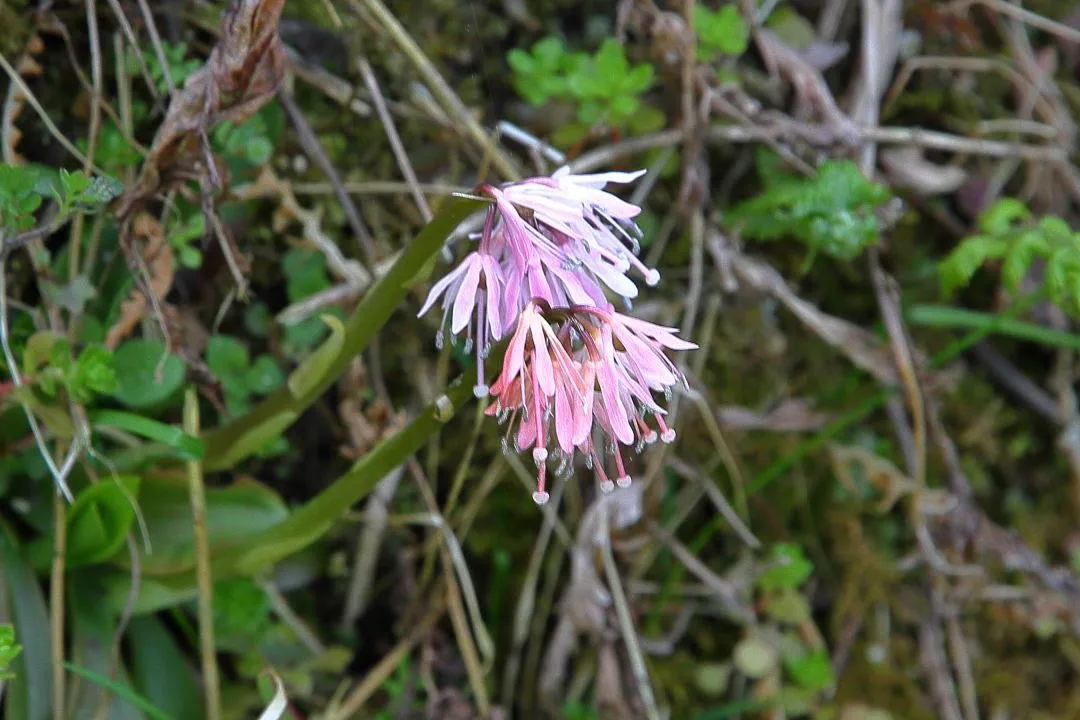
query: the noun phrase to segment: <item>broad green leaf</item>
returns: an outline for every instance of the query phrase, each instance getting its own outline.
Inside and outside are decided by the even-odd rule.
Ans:
[[[216,581],[213,588],[215,641],[220,651],[243,653],[252,649],[259,641],[267,627],[271,608],[265,591],[247,576]]]
[[[30,720],[51,720],[52,675],[49,643],[50,631],[48,608],[37,578],[24,560],[9,528],[5,525],[0,530],[0,569],[3,581],[0,588],[5,594],[0,610],[6,613],[0,620],[12,623],[23,648],[9,668],[16,678],[6,683],[4,717]]]
[[[104,561],[116,554],[123,546],[134,521],[139,490],[139,478],[134,476],[119,476],[102,480],[79,493],[67,516],[67,568],[75,568]]]
[[[69,662],[65,662],[65,668],[75,675],[68,680],[67,694],[74,709],[73,720],[96,720],[99,708],[104,710],[103,716],[113,720],[144,720],[148,717],[154,720],[171,720],[132,690],[125,667],[111,668],[111,648],[117,625],[117,618],[103,602],[75,602],[70,605],[69,619],[71,636]],[[98,577],[76,573],[69,583],[72,597],[92,597],[99,588]]]
[[[117,348],[113,356],[113,365],[119,384],[113,396],[124,405],[138,409],[152,408],[161,404],[176,392],[183,383],[185,374],[184,366],[180,359],[171,353],[166,356],[163,344],[155,340],[136,339],[126,341]],[[157,377],[157,369],[164,355],[166,359],[161,367],[161,376]]]
[[[146,554],[141,547],[141,570],[144,575],[159,575],[184,572],[193,569],[195,564],[190,494],[186,475],[150,476],[144,478],[140,492],[139,504],[149,531],[151,553]],[[207,531],[210,544],[215,553],[245,541],[274,526],[288,516],[288,511],[278,495],[262,484],[249,480],[222,487],[206,488]],[[126,555],[120,553],[113,562],[122,567],[130,567],[130,562]]]
[[[136,616],[130,621],[126,635],[130,661],[129,666],[134,689],[164,713],[173,718],[198,720],[204,716],[204,706],[194,672],[190,664],[170,633],[159,619],[153,616]]]
[[[235,338],[221,335],[215,335],[209,341],[205,353],[206,361],[210,369],[221,381],[225,386],[244,384],[244,376],[250,363],[250,356],[247,347],[241,342]]]

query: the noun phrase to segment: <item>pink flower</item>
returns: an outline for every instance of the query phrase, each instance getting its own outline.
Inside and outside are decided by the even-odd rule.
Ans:
[[[664,421],[665,411],[654,401],[653,392],[669,393],[673,385],[686,382],[677,368],[663,353],[663,349],[691,349],[697,346],[674,336],[674,330],[588,306],[545,311],[539,303],[529,302],[519,317],[516,329],[508,345],[501,374],[492,387],[496,402],[487,412],[517,424],[514,445],[518,451],[531,448],[538,471],[536,501],[546,501],[545,483],[552,419],[555,443],[565,466],[577,451],[595,471],[604,490],[631,482],[620,446],[633,446],[638,451],[659,437],[646,420],[652,415],[664,442],[674,441],[674,433]],[[603,445],[614,447],[615,481],[609,480],[604,468],[604,459],[591,440],[594,428],[608,439]],[[582,340],[575,350],[574,337]]]
[[[549,178],[535,178],[506,186],[503,191],[508,199],[517,206],[531,210],[536,223],[565,239],[567,257],[574,261],[591,265],[600,259],[623,275],[632,267],[640,273],[650,286],[659,283],[659,273],[638,261],[640,231],[631,219],[640,215],[641,209],[603,190],[608,183],[629,183],[644,174],[644,170],[631,173],[614,172],[588,175],[571,175],[568,167],[562,167]],[[626,297],[636,297],[636,288],[630,293],[608,284],[611,289]]]
[[[443,298],[443,319],[441,327],[446,326],[448,318],[451,336],[466,331],[466,353],[474,343],[476,351],[477,383],[473,390],[477,397],[486,396],[488,389],[485,382],[483,358],[487,356],[491,343],[500,339],[503,333],[502,312],[500,308],[500,298],[503,285],[502,273],[494,257],[483,252],[474,252],[465,257],[458,267],[434,285],[418,315],[424,315],[439,298]],[[436,345],[442,348],[443,336],[441,328],[436,336]]]
[[[631,445],[638,452],[658,439],[671,443],[676,433],[664,422],[666,413],[654,396],[659,393],[669,397],[672,388],[686,380],[665,352],[694,349],[695,345],[676,336],[677,331],[614,312],[606,294],[608,290],[627,299],[636,297],[639,288],[629,276],[633,270],[653,286],[660,276],[638,259],[640,231],[634,222],[641,209],[603,190],[610,183],[627,183],[639,178],[642,172],[573,175],[564,167],[549,177],[535,178],[498,187],[483,184],[477,190],[491,199],[477,249],[433,287],[420,312],[422,316],[440,299],[443,310],[442,326],[455,336],[465,335],[467,353],[475,343],[478,375],[474,391],[479,398],[489,393],[496,399],[486,412],[509,424],[515,450],[530,450],[537,469],[536,503],[547,502],[546,477],[549,463],[558,460],[557,473],[568,470],[577,454],[594,470],[604,491],[630,482],[622,449]],[[484,384],[483,360],[491,345],[511,333],[499,377],[490,389]],[[436,339],[441,347],[442,329]]]
[[[559,450],[568,456],[573,454],[574,448],[586,440],[592,419],[588,414],[587,392],[577,368],[567,349],[568,336],[560,337],[544,317],[536,303],[530,301],[522,311],[504,357],[502,372],[490,390],[496,401],[486,412],[490,415],[500,415],[505,421],[512,413],[518,424],[515,445],[518,452],[532,447],[532,455],[538,469],[537,490],[533,497],[539,504],[547,501],[545,488],[549,425],[553,419],[555,439]]]

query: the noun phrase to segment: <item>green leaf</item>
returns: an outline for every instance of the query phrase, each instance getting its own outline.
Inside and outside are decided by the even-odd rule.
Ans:
[[[151,408],[159,405],[171,397],[183,383],[185,375],[184,365],[179,358],[172,354],[166,355],[164,345],[157,340],[136,339],[126,341],[118,347],[113,356],[113,365],[119,385],[112,394],[118,401],[129,407],[139,409]],[[164,356],[160,379],[156,371]]]
[[[731,663],[706,662],[698,664],[695,669],[694,678],[696,688],[709,698],[716,698],[722,696],[727,689],[732,672],[733,667]]]
[[[74,426],[68,409],[52,403],[42,401],[28,385],[15,389],[13,394],[19,401],[30,408],[37,417],[41,419],[48,430],[61,439],[71,439],[74,435]]]
[[[623,79],[623,75],[628,71],[628,65],[625,50],[620,42],[610,37],[605,39],[594,58],[597,74],[600,78],[605,76],[609,83],[617,82]]]
[[[41,204],[43,196],[47,191],[39,186],[39,173],[29,167],[0,164],[0,225],[8,232],[17,232],[30,228],[35,222],[34,214]]]
[[[629,128],[632,134],[638,135],[642,135],[660,131],[667,125],[667,119],[662,110],[652,105],[642,105],[633,115],[629,120]],[[646,232],[645,236],[651,240],[652,234]]]
[[[77,497],[67,516],[67,551],[66,564],[69,569],[99,563],[113,556],[124,546],[125,540],[135,518],[135,504],[137,500],[140,480],[134,476],[118,476],[100,482],[85,489]]]
[[[148,700],[138,695],[127,685],[102,674],[69,662],[65,662],[64,667],[71,672],[108,691],[117,698],[125,701],[133,707],[141,711],[154,720],[174,720],[158,709]],[[108,717],[116,717],[115,711]]]
[[[693,24],[699,40],[698,57],[706,62],[719,54],[737,57],[747,52],[750,30],[736,4],[725,5],[715,13],[700,3],[694,6]]]
[[[527,52],[518,48],[514,48],[509,51],[507,55],[507,61],[512,70],[521,74],[528,74],[532,72],[537,68],[539,63]]]
[[[250,363],[250,357],[247,347],[240,341],[232,337],[221,335],[215,335],[209,340],[205,354],[207,363],[211,370],[225,383],[243,378]]]
[[[565,71],[570,61],[565,45],[559,37],[549,36],[538,41],[529,52],[514,48],[507,53],[507,62],[513,72],[512,85],[525,100],[535,106],[542,105],[553,97],[560,97],[566,95]]]
[[[143,479],[139,497],[139,505],[148,529],[151,552],[146,554],[140,543],[140,570],[147,576],[173,575],[193,570],[195,566],[194,539],[191,515],[190,493],[186,477],[168,476],[148,476]],[[206,526],[209,543],[216,554],[253,538],[284,520],[290,514],[279,496],[266,486],[251,480],[233,483],[227,486],[206,488]],[[114,564],[124,568],[130,568],[130,561],[125,553],[114,558]]]
[[[12,664],[22,651],[22,646],[16,642],[15,630],[13,626],[8,623],[0,623],[0,680],[8,680],[15,676],[8,670]]]
[[[891,197],[888,188],[867,180],[855,164],[847,160],[830,160],[822,164],[815,176],[808,178],[787,176],[773,169],[765,177],[767,184],[765,191],[728,211],[724,220],[728,227],[749,239],[770,240],[792,237],[806,244],[812,251],[821,252],[841,260],[853,260],[864,248],[877,242],[879,231],[874,209]]]
[[[174,718],[202,718],[204,711],[201,693],[190,664],[168,630],[160,620],[153,616],[138,616],[131,619],[125,636],[130,656],[129,668],[131,673],[134,689],[165,714]]]
[[[268,394],[282,386],[285,380],[285,375],[273,357],[268,355],[260,355],[246,373],[245,386],[254,394]]]
[[[978,225],[982,232],[991,235],[1001,235],[1011,230],[1016,223],[1029,221],[1031,217],[1030,210],[1019,200],[1009,197],[1005,197],[998,200],[980,215]]]
[[[635,97],[628,95],[624,95],[614,99],[611,104],[611,109],[612,115],[618,125],[628,119],[633,116],[638,109],[640,104],[639,100]]]
[[[326,272],[325,259],[322,254],[316,251],[299,248],[292,248],[287,252],[282,261],[282,268],[286,276],[286,290],[290,302],[296,302],[302,300],[323,290],[330,286],[330,279]]]
[[[635,66],[627,75],[624,87],[626,91],[636,94],[641,94],[650,88],[653,82],[654,70],[653,66],[649,64],[643,63]]]
[[[800,657],[785,658],[784,663],[786,669],[791,675],[802,687],[815,692],[822,691],[833,686],[836,681],[829,655],[826,651],[820,650]]]
[[[5,686],[5,717],[33,720],[52,720],[52,682],[49,640],[50,636],[49,610],[37,579],[25,561],[10,529],[5,525],[0,528],[0,573],[3,581],[0,587],[7,601],[0,603],[0,612],[11,613],[0,619],[12,623],[23,645],[22,653],[15,658],[10,668],[16,677]]]
[[[117,376],[113,366],[113,353],[102,345],[94,344],[86,347],[80,354],[66,380],[67,387],[76,401],[85,404],[90,402],[96,394],[110,394],[116,392],[119,387]]]
[[[24,346],[22,368],[24,373],[31,376],[36,375],[42,366],[49,362],[52,355],[52,349],[58,338],[49,330],[40,330],[31,335]]]
[[[181,459],[196,460],[202,458],[204,451],[203,441],[187,434],[178,427],[165,424],[149,418],[122,411],[106,410],[96,410],[88,414],[88,419],[93,426],[114,427],[166,445],[175,451],[175,456]]]
[[[813,572],[813,564],[805,555],[799,546],[788,544],[778,544],[773,547],[770,559],[770,567],[759,576],[757,584],[765,592],[789,588],[796,588],[804,582]]]
[[[265,630],[270,614],[270,605],[266,593],[249,578],[232,578],[214,583],[214,620],[215,638],[220,649],[228,651],[245,652],[252,647]]]

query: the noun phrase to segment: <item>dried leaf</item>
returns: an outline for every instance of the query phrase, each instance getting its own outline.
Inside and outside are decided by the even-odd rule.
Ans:
[[[285,0],[233,0],[223,16],[220,37],[204,66],[188,78],[182,90],[175,95],[151,146],[139,177],[126,194],[118,211],[121,217],[129,216],[144,202],[162,190],[193,176],[198,163],[206,156],[205,137],[212,126],[224,120],[239,124],[252,115],[274,95],[283,79],[286,59],[284,47],[278,33],[280,17]]]
[[[11,165],[24,165],[27,161],[16,150],[23,133],[15,125],[15,121],[20,115],[26,103],[26,95],[13,83],[9,88],[0,120],[0,137],[7,139],[2,149],[4,163]],[[33,56],[41,54],[45,46],[39,34],[35,31],[27,41],[23,54],[17,60],[15,66],[17,72],[24,77],[42,75],[42,69]]]
[[[171,246],[167,242],[163,228],[154,217],[146,213],[140,213],[135,219],[131,226],[132,237],[134,241],[142,240],[143,244],[141,254],[149,275],[149,282],[147,288],[157,298],[163,297],[169,292],[175,275],[175,261]],[[132,333],[146,314],[149,304],[147,296],[136,286],[121,305],[119,317],[107,333],[105,344],[111,349],[115,349],[121,341]]]

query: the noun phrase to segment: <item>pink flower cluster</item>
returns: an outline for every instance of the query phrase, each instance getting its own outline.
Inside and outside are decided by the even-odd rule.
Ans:
[[[658,439],[671,443],[676,433],[664,423],[665,410],[654,400],[654,393],[669,395],[673,386],[686,380],[663,351],[695,349],[696,345],[675,336],[676,331],[615,312],[607,292],[632,300],[639,290],[630,275],[635,273],[654,286],[660,274],[638,260],[640,231],[633,220],[641,209],[603,190],[608,183],[630,183],[643,173],[570,174],[565,167],[551,175],[495,187],[483,184],[477,191],[492,200],[475,250],[433,287],[420,313],[425,314],[441,297],[444,323],[454,336],[465,335],[466,351],[477,353],[476,397],[495,396],[488,413],[509,422],[516,450],[531,449],[538,473],[534,501],[546,502],[545,482],[549,461],[567,472],[577,452],[596,473],[604,490],[630,483],[621,448],[628,445],[639,450]],[[500,375],[490,389],[485,383],[484,360],[493,344],[510,335]],[[614,473],[605,472],[605,449],[613,456]],[[441,347],[442,329],[436,339]]]

